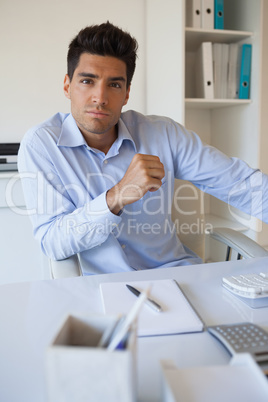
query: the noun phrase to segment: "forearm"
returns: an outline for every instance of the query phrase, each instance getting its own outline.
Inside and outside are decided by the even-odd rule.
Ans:
[[[255,171],[253,174],[243,181],[238,185],[233,187],[229,194],[228,199],[229,204],[238,208],[242,211],[261,220],[266,223],[268,223],[268,176],[259,171]]]
[[[233,183],[220,188],[213,187],[209,188],[206,188],[206,192],[225,202],[229,205],[229,210],[232,216],[240,221],[240,215],[231,207],[234,207],[250,216],[255,217],[268,224],[268,176],[257,170],[250,169],[248,176],[237,180]]]
[[[69,213],[65,213],[58,216],[51,220],[46,216],[36,215],[32,216],[35,236],[40,243],[43,251],[48,256],[57,260],[63,259],[69,256],[100,245],[105,241],[121,220],[121,218],[111,213],[105,201],[106,194],[105,193],[80,208],[76,209]]]
[[[187,136],[182,137],[181,151],[178,150],[174,161],[179,168],[175,174],[177,178],[187,180],[191,182],[203,191],[210,194],[219,199],[249,215],[256,217],[268,223],[268,176],[262,173],[257,169],[253,169],[245,162],[237,158],[231,158],[221,152],[215,148],[202,143],[199,137],[194,132],[187,132]]]
[[[90,195],[90,187],[87,191],[88,182],[77,182],[70,177],[70,181],[68,185],[63,185],[64,182],[51,161],[42,154],[39,149],[25,146],[22,145],[19,157],[19,167],[21,180],[28,214],[32,222],[34,234],[45,254],[54,259],[62,259],[71,255],[96,246],[104,242],[116,225],[120,222],[121,218],[113,214],[109,209],[106,202],[106,191],[103,189],[101,193],[93,198]]]

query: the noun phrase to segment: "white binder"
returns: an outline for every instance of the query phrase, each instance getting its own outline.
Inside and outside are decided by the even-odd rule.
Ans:
[[[227,99],[228,76],[229,48],[229,44],[217,43],[213,43],[212,47],[213,51],[213,63],[214,85],[214,98],[219,99]]]
[[[218,43],[213,43],[212,47],[213,57],[213,71],[214,91],[214,98],[219,99],[221,96],[221,81],[222,71],[221,73],[222,67],[222,44]]]
[[[237,43],[233,43],[229,44],[228,71],[228,75],[227,94],[227,98],[232,99],[238,99],[239,85],[239,46]]]
[[[229,50],[229,45],[227,44],[222,44],[222,66],[221,75],[222,73],[221,80],[221,98],[223,99],[227,99],[227,89],[228,83],[227,85],[228,79],[228,70]]]
[[[214,99],[213,67],[212,46],[212,42],[203,42],[200,46],[196,54],[196,94],[197,98]]]
[[[197,28],[201,28],[201,1],[203,0],[187,0],[186,3],[186,26],[189,27]]]
[[[202,4],[201,5],[201,27],[204,29],[214,29],[214,0],[201,0]]]

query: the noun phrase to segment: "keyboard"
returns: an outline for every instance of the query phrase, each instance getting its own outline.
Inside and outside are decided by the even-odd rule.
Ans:
[[[253,299],[268,297],[268,272],[262,272],[258,274],[248,274],[225,277],[222,278],[222,285],[230,291],[236,295],[248,298]]]

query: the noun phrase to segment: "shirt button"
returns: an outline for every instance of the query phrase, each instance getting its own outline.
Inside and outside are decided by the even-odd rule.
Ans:
[[[104,164],[108,164],[108,160],[104,160]]]
[[[124,244],[121,246],[123,250],[124,248],[125,250],[126,245]]]

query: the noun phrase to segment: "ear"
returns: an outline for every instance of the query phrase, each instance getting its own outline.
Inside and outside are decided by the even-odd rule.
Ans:
[[[67,73],[64,78],[64,84],[63,88],[65,96],[69,99],[70,99],[70,79]]]
[[[126,105],[129,99],[130,89],[130,84],[127,90],[125,100],[123,106]]]

